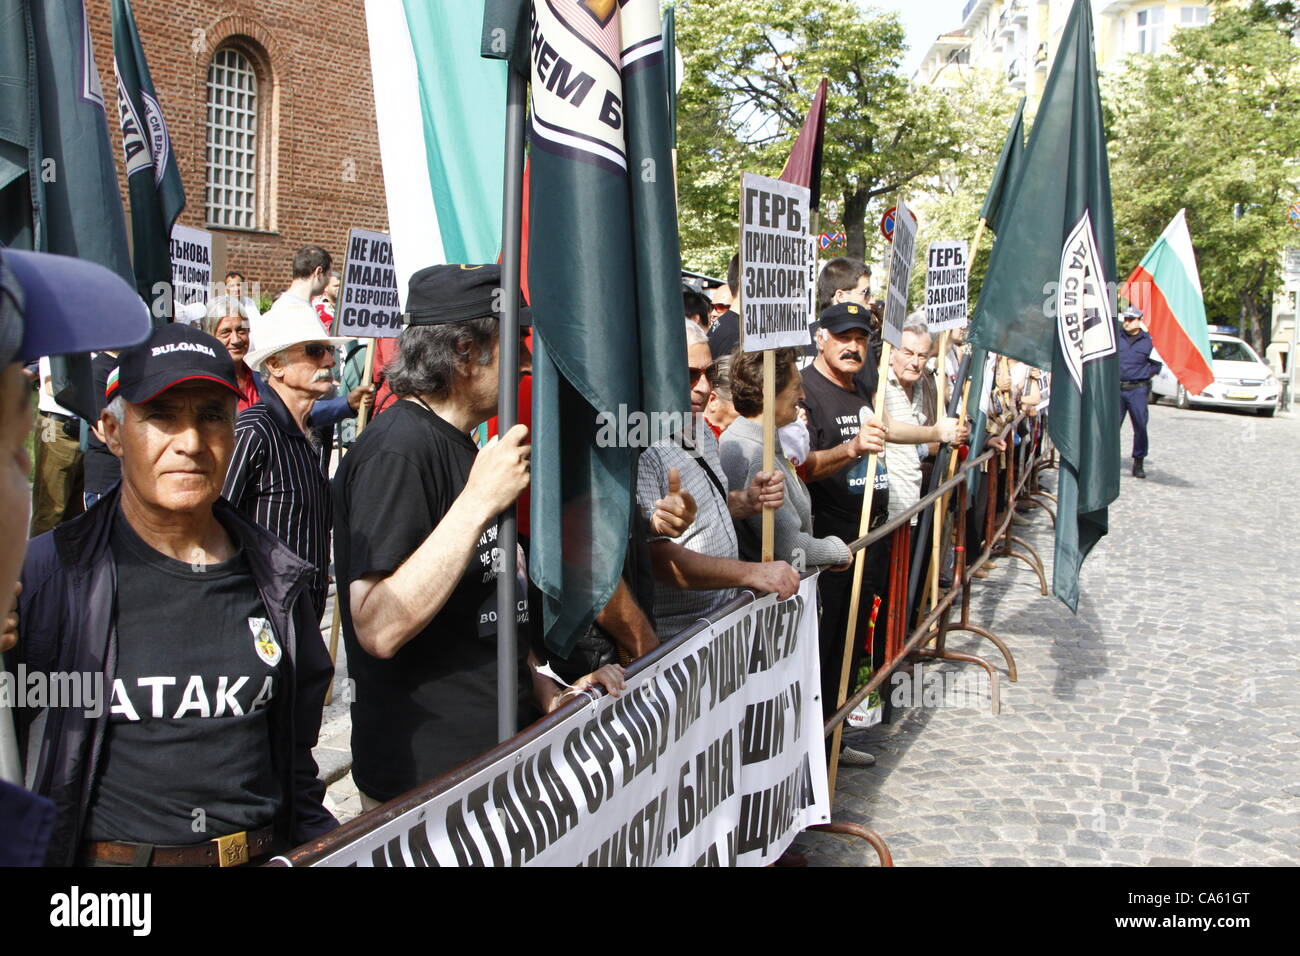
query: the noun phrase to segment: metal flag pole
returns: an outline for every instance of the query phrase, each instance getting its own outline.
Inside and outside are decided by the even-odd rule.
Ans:
[[[503,202],[502,263],[503,308],[499,334],[499,376],[498,433],[503,435],[518,422],[519,329],[525,117],[528,77],[508,68]],[[513,503],[500,517],[498,539],[501,558],[497,575],[498,738],[505,741],[517,731],[517,578],[517,515]]]

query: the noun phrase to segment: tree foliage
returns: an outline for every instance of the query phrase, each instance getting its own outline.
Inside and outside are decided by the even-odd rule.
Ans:
[[[1112,182],[1120,279],[1131,270],[1177,211],[1186,207],[1210,321],[1242,322],[1262,347],[1272,293],[1280,284],[1282,250],[1300,243],[1300,233],[1287,222],[1287,207],[1300,197],[1300,57],[1291,35],[1292,5],[1256,3],[1243,8],[1219,3],[1209,26],[1176,31],[1165,55],[1129,59],[1123,72],[1107,77]]]
[[[868,213],[878,214],[891,196],[960,158],[962,144],[946,99],[915,94],[898,70],[904,50],[904,30],[897,15],[864,8],[848,0],[683,0],[677,4],[678,43],[687,66],[679,103],[679,193],[684,263],[704,271],[721,272],[737,243],[737,187],[741,169],[778,176],[821,79],[828,80],[821,200],[839,202],[850,255],[865,257]]]

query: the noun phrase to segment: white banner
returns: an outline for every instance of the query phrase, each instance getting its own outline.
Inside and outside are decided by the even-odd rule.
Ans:
[[[393,262],[391,238],[387,235],[353,227],[349,233],[348,252],[342,280],[335,334],[341,336],[372,337],[395,337],[401,333],[401,312],[396,273]]]
[[[173,293],[176,306],[198,303],[208,304],[212,278],[212,232],[175,224],[171,233],[171,257],[173,273]]]
[[[882,336],[893,347],[900,347],[902,330],[907,317],[909,286],[915,255],[915,242],[918,223],[900,197],[894,218],[894,227],[890,252],[890,261]]]
[[[829,821],[817,640],[817,578],[805,579],[798,594],[781,603],[772,594],[722,619],[628,683],[621,697],[604,697],[473,776],[322,858],[316,865],[401,866],[606,866],[765,865],[775,860],[804,828]]]
[[[803,347],[810,343],[808,326],[811,321],[809,243],[810,189],[746,172],[742,174],[740,211],[741,225],[741,289],[743,330],[742,347],[747,352],[787,347]]]
[[[967,241],[930,242],[927,259],[926,304],[929,332],[935,333],[954,328],[965,328],[968,320],[967,296],[968,280]]]

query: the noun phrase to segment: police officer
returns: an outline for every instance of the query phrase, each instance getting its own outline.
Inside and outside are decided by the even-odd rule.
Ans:
[[[1133,426],[1132,473],[1135,478],[1146,478],[1143,463],[1148,451],[1147,423],[1149,418],[1148,403],[1152,377],[1160,372],[1162,364],[1151,359],[1152,337],[1141,325],[1143,312],[1133,306],[1121,313],[1123,332],[1118,341],[1118,349],[1121,395],[1121,427],[1126,413],[1130,416]]]

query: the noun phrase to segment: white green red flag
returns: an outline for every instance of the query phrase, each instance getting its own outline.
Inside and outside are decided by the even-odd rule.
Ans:
[[[1190,394],[1198,394],[1214,381],[1207,324],[1199,275],[1184,210],[1180,210],[1120,289],[1120,294],[1144,313],[1144,319],[1163,362]]]

